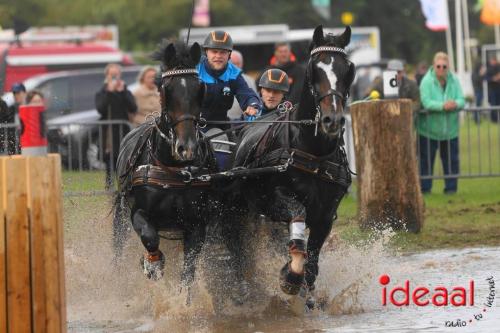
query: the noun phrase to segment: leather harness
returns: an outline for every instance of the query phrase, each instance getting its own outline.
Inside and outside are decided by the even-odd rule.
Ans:
[[[269,127],[250,153],[247,159],[254,158],[250,163],[246,162],[245,166],[250,169],[272,166],[283,165],[311,175],[324,181],[341,186],[347,189],[350,185],[352,181],[345,152],[343,148],[337,149],[332,153],[325,156],[319,157],[294,148],[290,148],[290,124],[285,122],[276,124]],[[285,148],[279,148],[268,152],[268,147],[272,146],[277,135],[282,130],[284,131],[285,141]],[[295,111],[296,107],[281,115],[277,120],[288,120],[291,113]],[[341,163],[337,163],[329,160],[339,154],[341,158]],[[343,147],[343,140],[338,144]]]

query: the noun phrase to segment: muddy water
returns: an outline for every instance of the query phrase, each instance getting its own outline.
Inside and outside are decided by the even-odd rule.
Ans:
[[[307,313],[302,312],[300,299],[284,297],[277,287],[278,271],[284,259],[272,251],[264,251],[266,240],[255,246],[261,251],[255,275],[259,288],[249,302],[237,307],[227,300],[222,312],[217,315],[204,278],[196,279],[191,306],[185,306],[186,294],[177,286],[168,285],[165,280],[156,282],[147,281],[139,270],[139,258],[143,249],[134,233],[130,236],[122,262],[112,263],[109,218],[90,218],[67,230],[65,253],[66,259],[68,332],[289,332],[451,332],[455,331],[476,332],[500,332],[500,301],[497,294],[492,307],[484,306],[490,291],[486,278],[494,276],[497,291],[500,284],[500,248],[482,248],[434,251],[410,255],[388,254],[383,238],[362,247],[339,245],[332,237],[322,258],[317,286],[317,296],[324,304],[323,309]],[[411,287],[426,286],[432,290],[439,285],[447,287],[462,286],[468,288],[471,278],[475,283],[475,306],[455,307],[415,306],[401,307],[381,305],[382,287],[378,281],[381,274],[390,275],[389,288],[402,285],[409,279]],[[467,326],[451,328],[445,327],[446,321],[459,322]],[[200,272],[201,277],[210,272],[210,265],[200,263],[206,272]],[[478,320],[473,316],[482,315]]]

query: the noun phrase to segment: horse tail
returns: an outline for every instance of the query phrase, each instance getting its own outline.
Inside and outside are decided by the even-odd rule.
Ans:
[[[123,251],[125,241],[128,237],[129,230],[128,225],[128,208],[128,204],[125,192],[117,191],[113,198],[113,202],[110,214],[113,213],[113,246],[116,257],[120,257]]]

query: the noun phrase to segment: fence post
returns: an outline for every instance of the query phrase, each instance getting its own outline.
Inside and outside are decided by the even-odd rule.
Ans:
[[[17,156],[0,158],[0,332],[14,333],[21,332],[66,332],[65,280],[64,276],[63,229],[61,198],[61,172],[59,155],[50,154],[46,156]]]
[[[381,227],[390,226],[396,229],[405,229],[412,232],[419,232],[423,224],[423,200],[421,194],[417,163],[415,135],[413,129],[413,117],[411,105],[411,101],[406,99],[397,100],[383,100],[358,103],[351,106],[356,158],[356,168],[358,176],[359,220],[362,227]]]

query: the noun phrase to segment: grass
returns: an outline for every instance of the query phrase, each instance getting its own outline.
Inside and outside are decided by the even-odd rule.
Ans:
[[[425,206],[425,220],[423,230],[418,234],[414,234],[402,232],[397,232],[391,240],[391,245],[402,251],[414,251],[439,248],[482,246],[500,246],[500,178],[459,179],[459,189],[457,195],[443,195],[444,182],[440,180],[435,181],[433,193],[424,196]],[[338,212],[339,218],[334,228],[334,232],[338,233],[341,239],[350,243],[362,242],[371,239],[374,235],[367,231],[360,230],[357,224],[357,203],[354,196],[350,195],[342,201]]]

